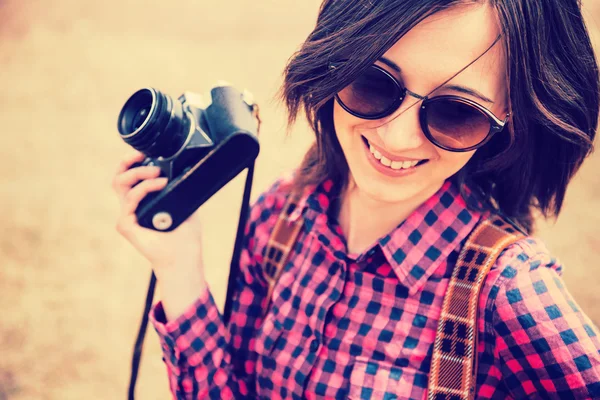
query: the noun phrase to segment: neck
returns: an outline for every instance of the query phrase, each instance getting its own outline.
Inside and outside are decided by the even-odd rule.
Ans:
[[[347,242],[347,249],[349,253],[360,254],[374,245],[379,239],[393,230],[423,203],[437,191],[440,187],[430,188],[405,200],[393,203],[380,201],[369,196],[358,188],[351,178],[342,195],[339,217],[339,222]]]

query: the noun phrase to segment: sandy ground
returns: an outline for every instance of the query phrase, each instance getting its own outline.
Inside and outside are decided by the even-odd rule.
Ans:
[[[116,134],[116,117],[124,101],[136,89],[151,85],[175,96],[187,89],[202,91],[220,78],[252,90],[263,109],[262,151],[257,166],[254,196],[278,175],[298,163],[312,136],[302,123],[287,140],[284,134],[285,114],[273,100],[285,62],[312,27],[319,2],[315,0],[291,1],[190,1],[167,2],[130,0],[96,2],[72,0],[38,1],[0,0],[0,124],[2,131],[0,153],[0,209],[7,211],[0,218],[0,400],[45,399],[114,399],[125,398],[131,351],[149,275],[148,265],[114,230],[118,206],[109,185],[116,163],[128,148]],[[596,323],[600,322],[600,309],[593,306],[599,301],[600,218],[598,212],[600,155],[594,154],[570,188],[564,212],[556,224],[544,224],[539,231],[555,254],[566,263],[565,279],[577,300]],[[215,298],[222,302],[244,179],[239,176],[203,207],[206,223],[206,263]],[[151,330],[146,346],[139,380],[138,399],[163,399],[169,396],[157,339]],[[600,26],[600,5],[591,6],[587,13],[593,26]]]

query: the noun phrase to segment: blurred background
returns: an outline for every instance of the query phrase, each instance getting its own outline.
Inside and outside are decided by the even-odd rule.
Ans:
[[[119,207],[110,185],[118,161],[129,149],[116,134],[116,118],[126,98],[140,87],[153,86],[176,97],[185,90],[204,91],[220,78],[253,92],[262,112],[261,154],[257,162],[253,198],[266,188],[277,176],[297,165],[313,137],[305,124],[299,123],[288,138],[285,134],[285,111],[273,98],[279,86],[284,65],[313,27],[320,0],[207,1],[107,0],[100,2],[73,0],[0,0],[0,128],[2,132],[0,150],[0,209],[7,211],[0,216],[0,400],[43,399],[125,399],[129,373],[131,352],[140,319],[150,271],[148,265],[114,229]],[[566,266],[564,277],[575,298],[596,324],[600,323],[599,293],[600,215],[597,210],[600,196],[600,155],[597,151],[587,162],[570,187],[563,214],[556,223],[540,223],[538,233]],[[203,206],[207,275],[216,300],[223,301],[245,175],[241,175]],[[137,389],[139,399],[168,399],[167,381],[155,332],[149,328]],[[586,17],[595,41],[600,45],[600,1],[584,0]]]

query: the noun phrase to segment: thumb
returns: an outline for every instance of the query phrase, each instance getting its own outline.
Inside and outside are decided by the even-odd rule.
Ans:
[[[139,251],[147,258],[147,251],[154,246],[159,245],[157,236],[159,233],[143,227],[139,225],[135,214],[128,214],[120,218],[117,227],[117,231],[123,236]]]

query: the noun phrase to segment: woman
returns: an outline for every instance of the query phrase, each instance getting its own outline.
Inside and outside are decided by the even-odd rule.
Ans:
[[[133,211],[145,194],[165,187],[155,167],[127,168],[143,157],[138,154],[123,160],[113,184],[123,204],[117,228],[152,264],[163,296],[150,315],[162,343],[172,391],[179,398],[422,398],[426,396],[433,342],[447,283],[464,240],[480,222],[497,213],[531,234],[534,211],[549,217],[559,214],[567,185],[591,150],[598,119],[599,91],[598,69],[577,0],[503,0],[481,1],[439,0],[324,0],[314,31],[287,65],[282,93],[293,121],[302,107],[314,129],[317,141],[293,176],[279,180],[252,205],[231,322],[226,328],[204,280],[200,228],[197,214],[170,234],[147,231],[137,225]],[[561,266],[540,241],[529,236],[506,248],[487,276],[479,300],[476,398],[600,398],[600,333],[572,300],[560,277]],[[299,200],[289,219],[304,221],[286,267],[269,297],[263,269],[265,247],[277,219],[292,193]]]

